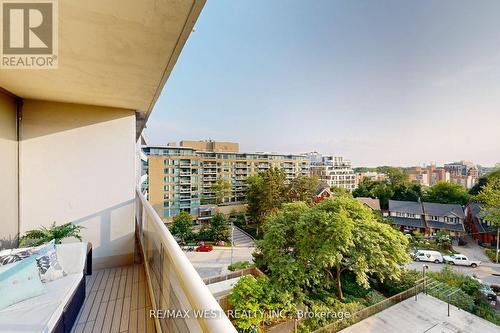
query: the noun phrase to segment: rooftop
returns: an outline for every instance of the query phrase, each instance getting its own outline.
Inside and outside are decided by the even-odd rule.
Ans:
[[[430,203],[424,202],[423,204],[425,212],[428,215],[447,216],[451,214],[461,218],[464,218],[464,213],[463,209],[460,205],[456,204],[448,204],[434,203]]]
[[[390,307],[382,312],[361,321],[341,331],[344,333],[355,333],[359,332],[370,333],[380,332],[389,333],[398,333],[404,330],[405,333],[420,333],[425,332],[429,333],[454,332],[483,333],[490,333],[498,332],[499,328],[494,324],[456,307],[450,305],[450,316],[447,316],[447,303],[431,296],[423,294],[419,294],[416,301],[413,297]]]
[[[407,201],[403,201],[389,200],[389,211],[393,211],[409,213],[420,215],[423,214],[422,206],[420,202]]]
[[[426,202],[422,203],[421,202],[389,200],[389,211],[402,212],[415,214],[420,215],[424,214],[434,216],[448,216],[453,215],[457,217],[464,218],[464,212],[462,206],[455,204],[430,203]]]
[[[357,197],[356,199],[360,202],[364,204],[370,208],[374,210],[380,211],[381,210],[380,206],[380,202],[379,199],[377,199],[366,197]]]

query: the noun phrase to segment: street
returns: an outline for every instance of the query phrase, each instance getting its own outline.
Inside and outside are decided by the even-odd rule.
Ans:
[[[202,278],[228,273],[227,266],[231,264],[231,247],[214,247],[214,250],[210,252],[184,252],[196,270]],[[252,254],[254,250],[254,247],[233,247],[233,262],[244,261],[248,261],[252,262],[253,260]]]
[[[463,246],[453,245],[454,250],[466,256],[472,260],[480,260],[481,264],[477,268],[473,268],[464,266],[457,266],[447,265],[456,271],[470,276],[474,275],[485,283],[489,284],[500,285],[500,264],[491,263],[485,254],[483,249],[472,239],[470,237],[466,237],[467,245]],[[434,272],[439,271],[446,265],[444,264],[439,264],[424,262],[413,262],[408,265],[408,268],[422,271],[422,267],[426,264],[429,268],[429,270]]]

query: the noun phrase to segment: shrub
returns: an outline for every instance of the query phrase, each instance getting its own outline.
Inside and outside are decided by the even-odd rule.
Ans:
[[[246,261],[238,261],[240,262],[236,262],[228,266],[228,268],[230,271],[234,271],[244,269],[251,267],[255,266],[254,265],[253,263]]]
[[[472,312],[473,313],[478,316],[493,323],[497,325],[500,325],[500,314],[499,314],[483,299],[479,299],[476,303]]]
[[[479,296],[480,283],[470,277],[456,272],[446,265],[440,272],[430,272],[426,274],[431,277],[439,281],[447,284],[452,287],[459,288],[465,293],[470,296],[475,297]]]
[[[486,248],[485,251],[485,253],[490,260],[491,262],[495,263],[496,261],[496,249],[488,248]]]
[[[261,332],[261,328],[264,323],[268,324],[278,318],[272,317],[273,311],[277,311],[284,310],[283,314],[291,313],[294,309],[294,304],[291,295],[278,289],[271,285],[266,277],[262,277],[256,278],[250,275],[240,277],[240,279],[234,287],[228,300],[233,312],[239,316],[230,317],[237,329],[241,332]]]
[[[366,296],[366,305],[368,306],[381,302],[386,299],[380,292],[373,290],[371,290]]]
[[[343,294],[344,292],[347,296],[349,295],[353,296],[355,298],[364,298],[370,291],[370,289],[365,288],[361,286],[356,282],[356,278],[354,274],[351,272],[345,272],[341,277],[341,283]]]
[[[334,323],[335,329],[331,332],[336,332],[343,328],[349,326],[353,323],[351,318],[354,313],[362,309],[362,305],[356,302],[344,303],[337,300],[333,300],[333,304],[329,304],[320,301],[316,301],[310,304],[307,310],[316,313],[335,313],[340,315],[347,314],[344,318],[326,317],[328,316],[317,316],[305,320],[299,323],[298,328],[298,332],[305,333],[313,332],[323,327]]]
[[[405,270],[402,274],[400,280],[384,280],[383,282],[379,282],[378,289],[386,294],[386,295],[391,296],[402,292],[411,288],[415,286],[417,280],[421,279],[422,277],[421,273],[420,273],[415,270]]]

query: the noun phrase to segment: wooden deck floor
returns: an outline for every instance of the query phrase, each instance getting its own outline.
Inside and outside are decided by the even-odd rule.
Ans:
[[[135,265],[94,271],[92,276],[87,276],[86,298],[71,333],[111,332],[150,333],[155,333],[154,321],[148,317],[151,306],[143,265]]]

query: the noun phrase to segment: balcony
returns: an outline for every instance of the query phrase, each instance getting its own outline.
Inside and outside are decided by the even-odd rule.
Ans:
[[[145,285],[149,291],[152,309],[175,310],[187,310],[191,312],[207,310],[217,314],[217,318],[213,319],[198,317],[167,319],[155,319],[155,325],[158,332],[183,332],[236,333],[235,329],[190,262],[180,248],[151,205],[141,193],[137,191],[136,198],[136,222],[137,232],[144,259]],[[144,302],[146,309],[148,303],[145,297]],[[138,316],[137,322],[144,320]],[[128,322],[136,323],[134,318]]]

